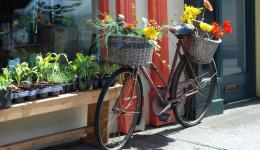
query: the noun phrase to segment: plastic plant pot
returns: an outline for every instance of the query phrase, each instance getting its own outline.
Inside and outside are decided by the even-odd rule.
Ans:
[[[98,89],[99,87],[99,79],[94,79],[93,82],[93,89]]]
[[[51,89],[49,93],[49,96],[59,96],[61,90],[62,92],[63,88],[62,85],[55,85],[48,88],[50,88]]]
[[[77,89],[77,83],[75,81],[73,84],[72,82],[70,89],[71,87],[71,92],[75,92]]]
[[[15,98],[13,100],[14,103],[21,103],[25,101],[23,100],[27,99],[25,98],[29,96],[29,91],[24,91],[20,92],[16,92]]]
[[[0,97],[1,95],[0,100],[0,109],[10,108],[12,104],[11,95],[11,91],[7,90],[0,90]]]
[[[37,96],[37,89],[29,91],[29,93],[28,97],[26,97],[27,102],[28,101],[31,101],[36,100]]]
[[[50,86],[46,86],[48,87],[41,88],[37,90],[37,98],[46,98],[49,96],[49,92],[51,92],[52,88]]]
[[[79,91],[86,91],[87,89],[87,81],[80,81],[79,79],[78,83],[78,87]]]
[[[71,92],[71,89],[72,83],[67,83],[69,84],[65,84],[65,93],[67,93]]]
[[[86,90],[92,90],[93,88],[93,81],[92,80],[88,80],[85,82]]]
[[[66,89],[66,84],[63,84],[61,85],[62,89],[60,90],[60,94],[64,94]]]

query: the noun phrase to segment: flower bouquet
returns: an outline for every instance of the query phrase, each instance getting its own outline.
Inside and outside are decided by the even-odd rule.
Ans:
[[[213,57],[219,45],[222,41],[221,38],[223,37],[224,33],[230,34],[232,33],[232,29],[230,21],[226,20],[223,22],[223,26],[222,27],[216,22],[211,23],[211,24],[204,22],[205,18],[204,17],[205,11],[207,11],[212,12],[213,10],[212,6],[208,0],[203,0],[204,2],[204,7],[200,8],[195,7],[187,5],[185,5],[184,10],[183,16],[181,20],[183,24],[190,25],[188,26],[193,26],[195,30],[194,30],[190,36],[188,36],[184,37],[184,43],[183,48],[186,53],[195,62],[205,64],[210,63],[213,59]],[[196,19],[200,17],[201,18],[200,20]]]
[[[159,26],[156,21],[152,20],[148,20],[144,18],[143,19],[144,26],[140,28],[137,27],[137,22],[133,24],[126,23],[123,15],[120,15],[115,19],[108,15],[104,15],[104,20],[97,19],[96,26],[101,32],[100,36],[101,40],[101,47],[108,48],[107,61],[118,64],[132,66],[146,65],[151,63],[152,53],[154,49],[158,49],[160,48],[157,41],[163,34],[163,27]]]

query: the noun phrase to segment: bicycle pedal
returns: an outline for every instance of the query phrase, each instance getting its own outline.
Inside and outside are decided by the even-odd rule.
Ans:
[[[167,122],[170,116],[171,115],[167,113],[163,113],[159,115],[158,114],[158,119],[163,122]]]

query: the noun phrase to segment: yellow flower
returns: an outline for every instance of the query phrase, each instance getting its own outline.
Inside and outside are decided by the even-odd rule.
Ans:
[[[90,58],[90,60],[94,61],[95,59],[96,61],[96,56],[91,55]]]
[[[191,6],[185,4],[184,11],[182,19],[182,22],[185,23],[192,24],[192,20],[193,20],[197,19],[198,15],[201,13],[203,8],[198,8]]]
[[[209,24],[202,22],[199,24],[201,30],[208,32],[211,32],[213,30],[213,26]]]
[[[148,26],[144,28],[143,33],[143,34],[145,37],[146,38],[150,40],[157,40],[159,33],[156,29],[156,28],[152,26]]]

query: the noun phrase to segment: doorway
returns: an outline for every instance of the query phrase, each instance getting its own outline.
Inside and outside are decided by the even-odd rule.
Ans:
[[[220,95],[225,101],[227,103],[249,98],[255,97],[256,93],[255,89],[256,85],[255,84],[256,80],[255,75],[255,57],[254,38],[255,40],[254,31],[254,0],[220,0],[218,5],[219,9],[219,22],[223,22],[225,20],[230,20],[232,24],[233,28],[233,34],[224,36],[223,41],[220,47],[220,74],[222,78],[221,89]]]

